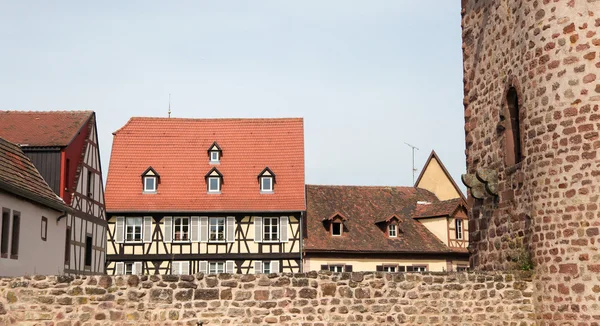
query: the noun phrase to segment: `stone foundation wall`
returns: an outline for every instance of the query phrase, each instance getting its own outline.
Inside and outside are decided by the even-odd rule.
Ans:
[[[0,279],[0,324],[37,325],[221,325],[272,324],[283,325],[370,325],[379,323],[417,325],[533,325],[535,320],[532,301],[532,286],[530,274],[473,273],[426,273],[422,274],[309,272],[300,274],[237,275],[230,274],[183,276],[112,276],[52,277],[38,276]]]

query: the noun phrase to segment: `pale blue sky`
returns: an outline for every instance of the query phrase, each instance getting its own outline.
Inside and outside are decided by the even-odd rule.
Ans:
[[[410,142],[420,148],[414,156],[419,172],[431,150],[435,149],[457,182],[465,169],[460,12],[459,1],[372,0],[368,1],[331,0],[275,1],[5,1],[0,1],[0,110],[93,110],[97,113],[103,171],[107,173],[113,132],[125,124],[131,116],[166,116],[169,92],[174,117],[202,118],[223,117],[303,117],[305,124],[306,182],[313,184],[412,185]]]

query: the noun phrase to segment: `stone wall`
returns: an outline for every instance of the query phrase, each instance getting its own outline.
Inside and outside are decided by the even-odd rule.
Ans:
[[[533,325],[532,283],[528,274],[473,273],[426,273],[420,274],[311,272],[299,274],[244,275],[234,274],[179,276],[108,276],[50,277],[40,276],[0,279],[0,324],[37,325],[173,325],[266,324],[291,325],[371,325],[376,323],[418,325]]]
[[[470,176],[484,170],[488,175],[496,175],[496,183],[483,200],[474,200],[470,218],[471,264],[481,270],[505,270],[534,267],[536,278],[534,301],[541,323],[591,325],[600,323],[600,246],[600,136],[600,0],[462,0],[465,126],[466,136],[467,171]],[[513,86],[518,97],[521,143],[524,160],[512,165],[506,153],[511,147],[507,145],[508,93]]]

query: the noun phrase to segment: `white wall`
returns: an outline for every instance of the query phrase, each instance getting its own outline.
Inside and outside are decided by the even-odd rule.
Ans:
[[[24,200],[5,192],[0,191],[0,211],[5,207],[11,210],[10,227],[12,231],[12,211],[15,210],[21,213],[18,259],[0,258],[0,276],[41,275],[57,275],[63,273],[66,229],[66,217],[57,222],[57,218],[61,213],[37,204]],[[44,242],[41,237],[41,224],[42,216],[47,218],[47,238]],[[0,222],[0,238],[2,226]],[[11,242],[9,239],[9,253]],[[13,235],[11,230],[9,237]]]

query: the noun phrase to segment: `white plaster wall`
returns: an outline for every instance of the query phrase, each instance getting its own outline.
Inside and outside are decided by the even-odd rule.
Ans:
[[[66,217],[57,222],[57,218],[61,215],[61,213],[45,207],[19,198],[5,192],[0,192],[0,209],[3,207],[11,210],[11,230],[12,228],[12,209],[21,212],[18,259],[0,258],[0,276],[43,275],[58,275],[63,273],[64,267],[64,262],[66,227]],[[47,241],[41,240],[41,223],[42,215],[48,219],[47,228]]]

